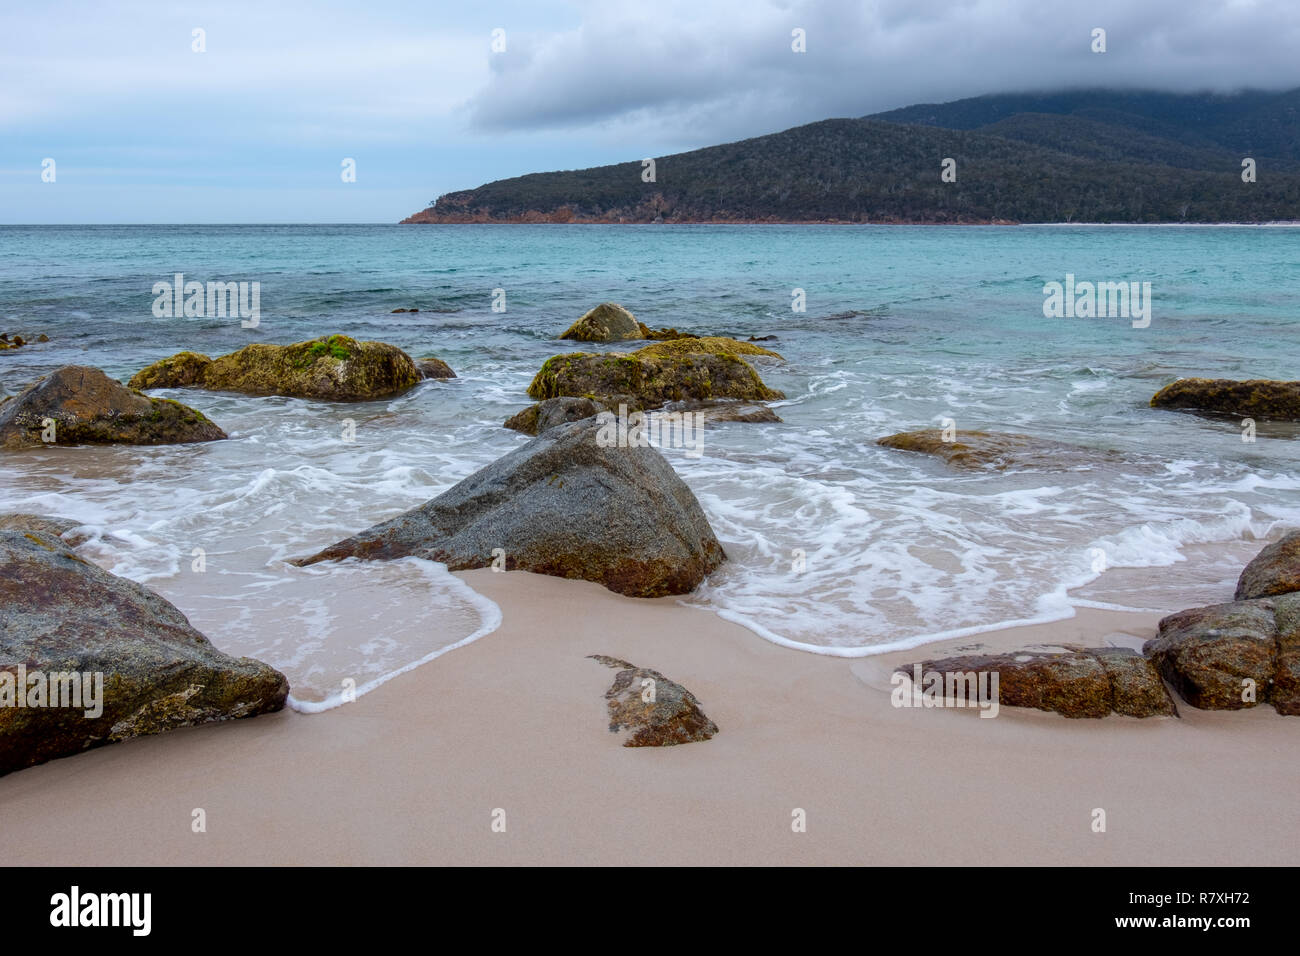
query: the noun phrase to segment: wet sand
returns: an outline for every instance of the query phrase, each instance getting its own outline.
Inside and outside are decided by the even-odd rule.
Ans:
[[[1078,720],[1006,707],[990,720],[970,710],[891,707],[889,673],[893,665],[965,649],[1000,650],[1045,643],[1136,644],[1153,634],[1159,615],[1083,609],[1071,620],[992,633],[855,661],[781,649],[712,614],[664,600],[627,599],[590,583],[483,570],[460,575],[504,611],[500,630],[386,683],[355,702],[321,714],[282,713],[129,741],[0,778],[0,844],[7,864],[1050,864],[1073,865],[1291,864],[1300,838],[1300,808],[1283,796],[1300,790],[1300,724],[1265,707],[1234,713],[1200,712],[1180,702],[1181,718]],[[661,672],[692,691],[721,730],[712,740],[669,748],[624,748],[608,729],[603,694],[615,674],[585,655],[606,653]],[[807,832],[791,831],[794,809],[806,811]],[[1106,832],[1092,831],[1095,807],[1106,810]],[[206,833],[192,832],[194,809],[205,811]],[[492,830],[496,809],[504,811],[505,833]]]

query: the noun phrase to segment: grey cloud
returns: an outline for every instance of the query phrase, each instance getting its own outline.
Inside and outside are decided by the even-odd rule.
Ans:
[[[618,4],[607,1],[584,8],[582,27],[568,32],[531,36],[502,56],[519,58],[508,67],[495,68],[487,85],[469,101],[471,122],[482,130],[570,129],[590,126],[626,129],[656,140],[700,144],[753,135],[832,116],[856,116],[910,104],[998,92],[1088,86],[1143,87],[1172,90],[1300,87],[1300,6],[1288,0],[1166,0],[1045,3],[1040,0],[953,3],[936,0],[899,0],[777,3],[754,0],[699,3]],[[789,32],[796,26],[807,30],[807,54],[792,53]],[[1108,52],[1096,55],[1089,49],[1093,27],[1106,28]]]

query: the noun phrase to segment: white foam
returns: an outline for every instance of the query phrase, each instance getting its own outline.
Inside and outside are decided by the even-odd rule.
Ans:
[[[449,573],[443,564],[416,558],[403,559],[427,567],[423,568],[431,577],[439,571],[438,583],[446,585],[459,597],[474,607],[479,613],[480,627],[469,635],[360,685],[355,690],[356,697],[362,696],[396,677],[434,660],[453,650],[463,647],[498,629],[503,621],[501,610],[498,605],[485,596],[480,594],[459,578]],[[320,701],[301,701],[289,694],[288,703],[293,710],[307,714],[323,712],[343,705],[348,702],[340,691]]]

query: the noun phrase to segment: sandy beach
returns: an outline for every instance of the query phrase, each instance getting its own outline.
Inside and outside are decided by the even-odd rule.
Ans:
[[[367,864],[1104,864],[1167,865],[1290,864],[1300,829],[1300,812],[1277,797],[1300,786],[1300,745],[1291,722],[1266,705],[1246,712],[1203,712],[1180,703],[1181,718],[1071,720],[1049,713],[1003,708],[996,719],[980,719],[974,710],[894,708],[890,702],[889,670],[897,664],[978,646],[995,651],[1039,644],[1133,644],[1153,634],[1158,616],[1084,609],[1072,620],[1003,631],[889,655],[851,660],[787,650],[672,598],[637,601],[585,582],[483,570],[463,573],[464,580],[502,606],[500,630],[399,677],[352,703],[321,714],[281,713],[132,740],[0,778],[0,834],[8,864],[88,865]],[[721,730],[712,740],[666,748],[625,748],[607,726],[603,695],[614,674],[586,656],[606,653],[661,672],[693,692]],[[1106,810],[1106,833],[1092,832],[1093,809]],[[794,808],[806,811],[807,832],[791,831]],[[206,833],[190,828],[194,809],[206,811]],[[505,810],[505,833],[491,828],[496,809]]]

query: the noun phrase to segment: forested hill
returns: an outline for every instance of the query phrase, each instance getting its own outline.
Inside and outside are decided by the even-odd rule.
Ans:
[[[857,119],[830,119],[772,134],[655,159],[654,182],[644,181],[641,160],[575,171],[534,173],[444,195],[405,223],[504,222],[1153,222],[1300,221],[1300,91],[1225,95],[1098,91],[1049,94],[1010,94],[915,106]],[[1243,182],[1243,159],[1254,159],[1256,182]],[[944,159],[955,160],[955,183],[942,180]]]

